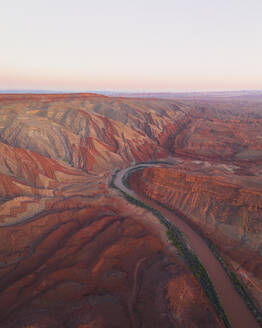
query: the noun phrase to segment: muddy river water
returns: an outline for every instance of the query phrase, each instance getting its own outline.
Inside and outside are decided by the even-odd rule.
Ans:
[[[191,227],[172,212],[151,200],[149,200],[126,187],[121,180],[132,170],[135,169],[142,169],[143,167],[156,166],[160,165],[148,164],[140,164],[131,166],[118,172],[114,181],[116,186],[120,189],[134,198],[140,200],[159,211],[163,215],[176,227],[185,234],[194,251],[206,269],[219,297],[228,318],[231,324],[232,328],[259,328],[260,326],[257,322],[244,301],[235,289],[232,283],[219,262],[210,250],[205,242]]]

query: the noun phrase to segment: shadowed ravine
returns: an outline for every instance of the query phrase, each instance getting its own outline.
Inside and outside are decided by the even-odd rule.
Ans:
[[[133,169],[142,169],[143,167],[158,166],[153,164],[142,164],[131,166],[118,172],[114,181],[115,186],[130,196],[147,204],[158,211],[181,231],[185,234],[195,253],[203,264],[208,273],[217,292],[223,307],[230,322],[232,327],[235,328],[259,327],[259,325],[247,307],[244,301],[237,292],[231,282],[221,265],[212,253],[203,239],[188,225],[180,219],[175,214],[151,200],[150,200],[128,188],[123,184],[123,180]]]

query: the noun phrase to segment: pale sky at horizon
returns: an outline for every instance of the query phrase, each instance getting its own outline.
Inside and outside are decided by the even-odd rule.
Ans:
[[[6,1],[0,0],[0,89],[47,89],[80,91],[93,90],[138,91],[181,91],[262,89],[262,0],[164,0],[160,1],[148,0],[110,0],[73,0],[10,0]]]

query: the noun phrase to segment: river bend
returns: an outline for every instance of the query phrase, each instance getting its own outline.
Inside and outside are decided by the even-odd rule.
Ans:
[[[210,250],[205,241],[186,223],[171,211],[165,208],[153,201],[138,194],[124,185],[122,180],[132,170],[152,166],[159,166],[159,164],[137,164],[121,170],[117,173],[114,182],[118,188],[134,198],[148,204],[151,207],[159,211],[169,221],[185,234],[193,249],[207,271],[220,299],[222,305],[231,324],[232,328],[258,328],[260,327],[244,301],[235,289],[230,279],[219,262]]]

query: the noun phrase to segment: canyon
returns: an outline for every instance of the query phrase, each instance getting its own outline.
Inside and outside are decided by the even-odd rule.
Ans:
[[[128,202],[117,190],[110,188],[111,178],[117,168],[125,168],[131,164],[161,160],[169,162],[168,167],[148,167],[133,173],[129,183],[137,193],[162,203],[173,210],[202,236],[213,243],[227,264],[250,294],[260,312],[262,307],[262,97],[258,95],[204,99],[171,99],[112,97],[93,94],[1,94],[0,99],[0,316],[0,328],[74,327],[78,328],[101,327],[223,327],[223,324],[199,284],[181,256],[168,240],[165,230],[151,212]]]

